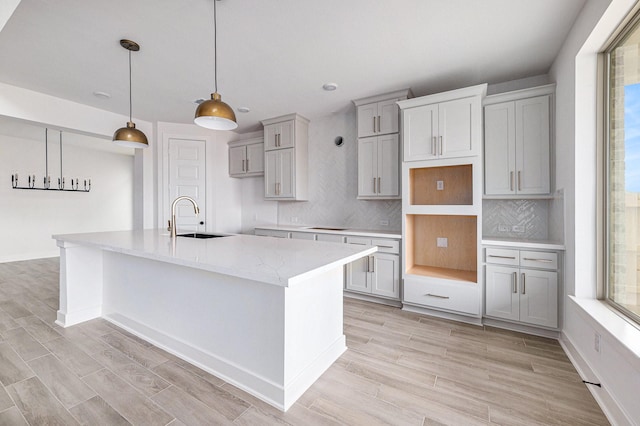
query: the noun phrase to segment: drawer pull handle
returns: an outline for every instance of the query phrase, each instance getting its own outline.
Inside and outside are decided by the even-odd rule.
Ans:
[[[428,293],[424,295],[426,296],[433,297],[441,299],[450,299],[450,297],[448,296],[437,295],[435,294]]]
[[[540,262],[545,263],[551,263],[554,261],[550,259],[546,259],[530,258],[523,258],[523,260],[530,261]]]
[[[383,245],[378,245],[378,247],[383,248],[387,248],[392,249],[395,247],[391,246]]]
[[[348,244],[357,245],[366,245],[368,244],[362,243],[352,242],[348,242]]]
[[[526,293],[526,288],[525,273],[522,273],[521,276],[521,280],[522,288],[521,292],[524,296]]]
[[[487,256],[491,258],[509,259],[515,260],[517,258],[513,256],[508,256],[492,255]]]
[[[513,272],[512,278],[513,288],[513,293],[517,293],[517,272]]]

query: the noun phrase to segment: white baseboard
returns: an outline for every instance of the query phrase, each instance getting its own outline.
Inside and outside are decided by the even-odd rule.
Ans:
[[[479,326],[483,326],[482,319],[481,317],[476,317],[457,314],[436,310],[411,305],[404,303],[402,309],[403,310],[415,313],[436,317],[465,323]]]
[[[593,396],[596,401],[611,424],[615,426],[638,425],[639,423],[633,421],[627,417],[605,387],[600,387],[586,384],[587,388]],[[585,360],[566,334],[561,332],[559,342],[571,362],[580,376],[585,380],[596,383],[600,383],[600,381],[586,360]]]
[[[343,294],[344,296],[349,298],[371,302],[400,308],[402,307],[402,303],[400,301],[381,298],[364,294],[357,293],[345,290]]]

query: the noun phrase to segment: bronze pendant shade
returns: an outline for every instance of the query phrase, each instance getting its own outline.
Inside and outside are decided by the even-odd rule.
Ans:
[[[129,51],[129,120],[125,127],[120,128],[114,133],[113,142],[119,145],[131,148],[148,148],[148,141],[146,135],[141,131],[135,128],[135,124],[132,120],[132,95],[131,72],[131,51],[139,51],[140,47],[136,42],[124,39],[120,41],[121,46]]]
[[[214,93],[211,94],[211,99],[203,102],[197,107],[194,120],[195,124],[205,128],[217,130],[232,130],[237,128],[237,124],[235,114],[232,108],[221,100],[221,96],[217,90],[217,36],[216,13],[216,0],[213,0],[214,32]]]

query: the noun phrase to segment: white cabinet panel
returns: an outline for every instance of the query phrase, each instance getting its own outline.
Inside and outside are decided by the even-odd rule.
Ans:
[[[513,102],[490,105],[485,107],[485,181],[485,194],[491,195],[502,194],[515,194],[515,123],[515,106]]]
[[[378,188],[377,196],[382,197],[396,197],[400,196],[399,189],[399,141],[397,133],[389,135],[378,137],[377,158],[377,174],[378,181],[377,190]]]
[[[378,134],[384,134],[397,133],[399,130],[398,120],[399,122],[399,109],[397,103],[398,99],[391,99],[384,101],[378,102]]]
[[[260,144],[251,144],[246,146],[246,165],[247,173],[264,173],[264,146],[261,142]]]
[[[436,146],[438,135],[438,104],[433,105],[427,105],[411,108],[403,111],[403,130],[404,152],[404,161],[410,161],[427,160],[437,158],[437,153]]]
[[[542,96],[515,102],[516,120],[516,153],[517,189],[519,194],[545,194],[550,192],[550,137],[549,114],[549,96]]]
[[[232,177],[248,177],[262,175],[264,172],[264,145],[261,138],[256,138],[249,140],[241,140],[229,142],[229,175]],[[248,141],[260,140],[258,143],[252,143]]]
[[[362,105],[357,108],[357,131],[359,137],[367,137],[376,135],[377,127],[377,115],[378,117],[377,103],[371,103],[373,104]]]
[[[438,109],[438,119],[439,139],[438,156],[441,158],[447,158],[474,155],[474,145],[474,138],[473,115],[479,113],[474,111],[474,103],[479,110],[479,99],[475,98],[465,98],[441,103]]]
[[[351,263],[346,266],[346,280],[345,285],[346,289],[356,291],[367,293],[371,293],[369,266],[371,256],[367,256]]]
[[[371,279],[372,294],[394,298],[399,298],[400,294],[399,283],[399,256],[390,254],[376,253],[373,257],[373,265]]]
[[[230,147],[229,150],[229,173],[231,176],[244,174],[246,172],[245,168],[245,164],[246,146]]]
[[[518,321],[520,317],[519,312],[518,276],[519,268],[513,267],[486,265],[486,271],[485,290],[486,298],[485,307],[486,315],[501,318]]]
[[[358,196],[365,197],[375,197],[377,194],[377,179],[378,157],[378,139],[374,137],[375,138],[368,138],[358,139]]]
[[[543,271],[526,269],[522,269],[520,277],[520,321],[531,324],[549,327],[557,327],[557,321],[558,309],[557,305],[558,293],[558,288],[557,284],[558,274],[554,271]]]

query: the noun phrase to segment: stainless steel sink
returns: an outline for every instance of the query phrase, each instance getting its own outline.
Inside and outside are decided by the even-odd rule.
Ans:
[[[184,237],[202,239],[206,239],[222,237],[226,237],[229,235],[204,234],[206,233],[189,233],[185,234],[180,234],[176,236],[180,237]]]
[[[347,229],[345,228],[341,228],[323,227],[312,227],[307,229],[319,230],[338,231],[343,231]]]

